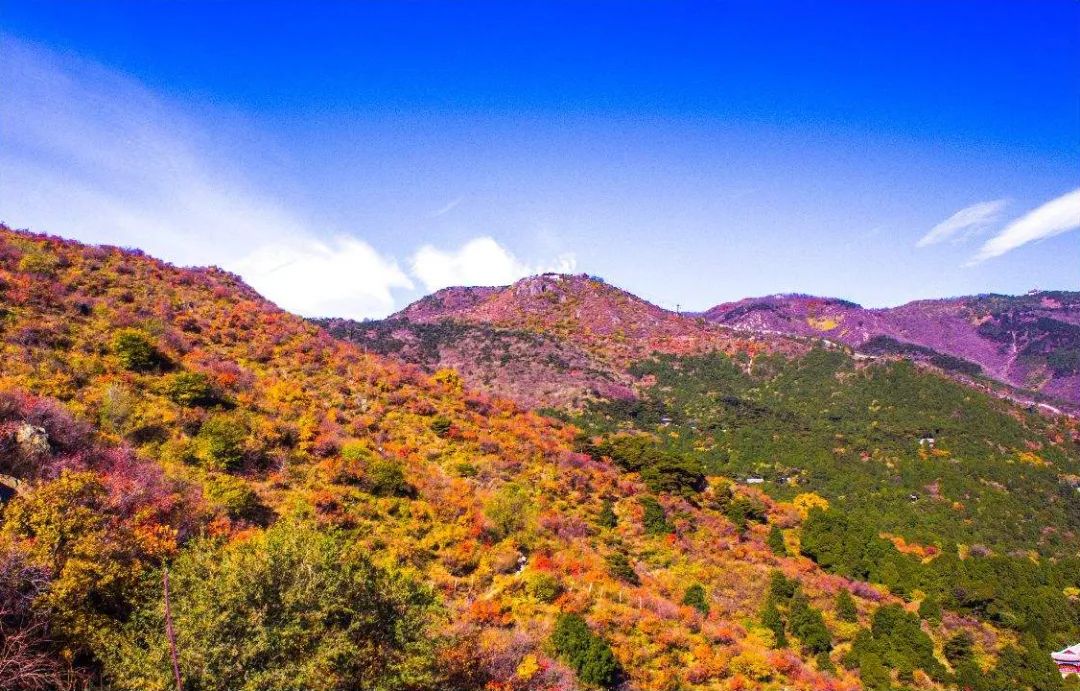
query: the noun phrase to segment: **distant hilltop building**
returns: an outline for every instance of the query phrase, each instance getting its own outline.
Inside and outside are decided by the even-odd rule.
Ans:
[[[1076,644],[1068,648],[1051,654],[1051,657],[1057,666],[1063,678],[1072,675],[1080,675],[1080,644]]]

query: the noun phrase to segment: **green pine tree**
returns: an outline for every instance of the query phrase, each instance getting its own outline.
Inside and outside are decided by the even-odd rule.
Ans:
[[[616,685],[622,675],[620,666],[612,651],[610,645],[604,638],[593,633],[580,615],[574,614],[560,614],[551,637],[552,644],[559,656],[569,664],[576,672],[579,680],[589,685],[610,688]]]
[[[779,556],[787,556],[788,554],[782,532],[777,525],[773,525],[769,533],[767,543],[773,553]]]
[[[788,643],[786,637],[784,621],[774,599],[769,597],[766,602],[761,614],[760,624],[773,633],[776,647],[781,648],[787,647]]]
[[[811,606],[807,597],[802,592],[797,592],[793,598],[789,611],[789,623],[791,631],[797,637],[804,648],[813,653],[826,653],[832,648],[831,635],[825,623],[821,612]]]
[[[858,619],[858,613],[855,601],[847,589],[841,589],[837,596],[836,605],[836,610],[837,618],[841,621],[856,623]]]
[[[683,600],[683,604],[695,608],[704,615],[708,614],[709,608],[706,591],[701,584],[693,584],[686,591]]]
[[[932,595],[928,595],[920,604],[918,612],[921,618],[934,623],[940,623],[942,616],[942,608],[938,599]]]
[[[597,518],[597,525],[604,528],[616,528],[618,519],[614,511],[614,502],[609,499],[603,501],[601,510]]]

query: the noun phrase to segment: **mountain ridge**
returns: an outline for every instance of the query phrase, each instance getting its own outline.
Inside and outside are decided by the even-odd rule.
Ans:
[[[849,300],[800,294],[779,294],[721,303],[700,313],[675,313],[588,275],[540,274],[500,287],[449,287],[419,299],[388,318],[385,322],[433,324],[447,320],[555,335],[621,367],[649,353],[688,354],[712,350],[798,353],[814,342],[829,342],[871,357],[903,357],[953,373],[961,381],[983,378],[1032,394],[1031,404],[1046,403],[1075,412],[1080,410],[1080,291],[1036,291],[1014,296],[990,293],[948,298],[921,299],[890,308],[865,308]],[[729,329],[717,332],[710,324]],[[1003,389],[1002,394],[1024,399]]]
[[[957,358],[975,364],[979,369],[968,368],[967,374],[982,374],[1002,382],[1076,404],[1080,403],[1080,292],[1040,291],[1016,296],[991,294],[912,301],[895,307],[866,309],[847,301],[798,295],[770,296],[723,303],[701,313],[708,320],[738,328],[828,338],[870,354],[920,355],[919,351],[905,348],[905,344],[932,350],[921,354],[925,360],[937,354]]]
[[[751,357],[774,352],[795,355],[809,351],[811,339],[754,333],[671,312],[589,275],[548,274],[533,275],[503,287],[449,287],[422,298],[384,320],[315,319],[317,324],[372,351],[427,368],[430,372],[441,367],[456,367],[471,387],[511,399],[526,407],[576,407],[597,397],[634,398],[636,384],[625,370],[633,362],[657,352],[678,355],[720,352]]]
[[[794,341],[756,336],[669,311],[598,278],[584,274],[549,274],[526,277],[503,287],[450,287],[420,299],[394,314],[389,318],[424,323],[452,320],[489,324],[496,327],[550,333],[569,338],[602,357],[623,364],[655,351],[676,354],[686,354],[708,350],[770,350],[782,347],[793,347]]]

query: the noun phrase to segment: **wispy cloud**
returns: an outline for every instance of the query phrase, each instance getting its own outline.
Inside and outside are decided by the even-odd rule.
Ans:
[[[4,56],[0,63],[0,83],[4,84],[4,115],[0,123],[0,212],[7,223],[71,237],[87,242],[135,246],[180,265],[217,264],[238,272],[257,289],[281,306],[306,315],[381,316],[394,308],[391,290],[413,287],[411,281],[392,258],[384,257],[358,237],[339,237],[326,241],[310,221],[277,203],[273,194],[258,190],[227,162],[213,155],[212,130],[136,81],[95,64],[51,52],[0,33]]]
[[[255,288],[282,307],[307,316],[380,317],[396,309],[395,292],[415,290],[414,282],[396,259],[353,235],[333,235],[275,200],[275,195],[252,184],[224,155],[215,154],[214,127],[123,74],[0,34],[4,57],[0,62],[0,84],[4,84],[4,114],[0,123],[0,219],[15,226],[54,233],[87,242],[137,247],[179,265],[219,265],[238,273]],[[457,284],[502,284],[544,270],[572,271],[576,264],[573,255],[563,255],[548,263],[522,261],[490,237],[478,237],[449,252],[424,244],[408,261],[413,276],[429,290]],[[449,202],[433,216],[446,214],[463,202],[464,195]]]
[[[1007,204],[1007,200],[1001,199],[976,203],[960,210],[934,227],[916,243],[917,248],[933,245],[948,240],[959,241],[969,238],[987,228],[999,220],[1001,212]]]
[[[193,142],[204,138],[196,123],[133,80],[99,66],[54,54],[3,35],[4,58],[0,63],[0,80],[5,86],[5,115],[0,157],[5,182],[0,188],[0,200],[7,221],[97,242],[137,245],[179,263],[195,263],[226,260],[242,251],[261,235],[270,237],[305,228],[303,222],[270,200],[250,189],[232,172],[214,163]],[[214,237],[213,244],[199,241]]]
[[[972,265],[1004,254],[1031,242],[1038,241],[1080,228],[1080,187],[1042,205],[1010,223],[996,235],[984,243],[976,255],[967,264]]]
[[[427,244],[420,248],[412,258],[411,267],[412,274],[430,291],[457,285],[505,285],[525,276],[546,271],[573,272],[576,268],[576,257],[572,254],[563,254],[545,265],[532,265],[521,261],[492,238],[484,236],[473,239],[455,250],[444,251]]]
[[[432,218],[436,218],[447,214],[461,204],[465,197],[462,195],[452,200],[442,207],[435,211],[429,216]]]

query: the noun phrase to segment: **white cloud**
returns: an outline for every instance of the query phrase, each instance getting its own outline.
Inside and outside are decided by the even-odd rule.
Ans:
[[[456,250],[446,251],[427,245],[420,248],[412,258],[411,267],[412,274],[430,291],[452,286],[465,285],[505,285],[525,276],[548,271],[571,273],[576,269],[576,257],[571,254],[563,254],[547,265],[530,265],[521,261],[490,237],[474,238]]]
[[[923,247],[939,243],[949,239],[956,241],[966,239],[990,226],[1000,218],[1000,213],[1008,202],[1004,199],[977,203],[962,209],[935,226],[917,242],[916,247]]]
[[[74,238],[86,242],[138,247],[155,256],[183,265],[218,264],[237,271],[262,293],[284,307],[308,314],[380,316],[393,310],[391,289],[412,287],[410,280],[395,264],[355,237],[323,241],[311,222],[276,201],[272,192],[259,190],[241,176],[227,157],[231,151],[214,137],[221,137],[219,120],[207,126],[129,77],[66,55],[62,56],[0,33],[0,84],[4,85],[4,113],[0,120],[0,218],[10,225]]]
[[[996,235],[985,243],[967,265],[972,265],[999,256],[1028,243],[1048,238],[1063,233],[1080,228],[1080,187],[1046,203],[1010,223]]]
[[[228,267],[243,276],[252,287],[275,300],[281,307],[305,316],[333,316],[356,317],[387,314],[394,309],[393,288],[413,289],[413,283],[393,260],[381,256],[367,243],[348,237],[338,237],[329,242],[300,238],[260,247],[252,253]]]

